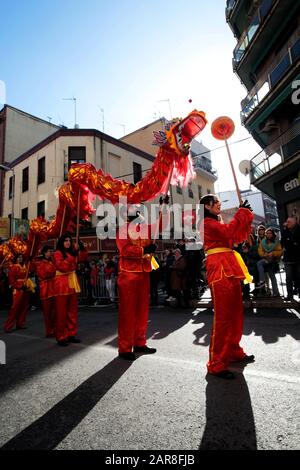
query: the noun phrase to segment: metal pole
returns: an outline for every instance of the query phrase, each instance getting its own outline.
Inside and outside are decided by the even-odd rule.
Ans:
[[[12,170],[11,170],[13,174],[12,178],[12,208],[11,225],[11,236],[13,236],[12,229],[13,229],[14,211],[14,206],[15,188],[15,173],[13,168]]]
[[[225,139],[225,143],[228,155],[231,168],[235,184],[236,190],[236,191],[240,205],[242,202],[242,200],[240,191],[237,180],[231,156],[229,148],[226,137]]]
[[[76,128],[77,124],[77,119],[76,104],[76,99],[77,98],[73,97],[75,108],[75,123],[74,127]]]

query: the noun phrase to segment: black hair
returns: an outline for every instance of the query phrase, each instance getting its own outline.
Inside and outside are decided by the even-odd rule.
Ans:
[[[42,253],[43,258],[45,258],[45,255],[47,251],[52,250],[52,247],[49,245],[44,245],[41,250],[41,255]]]
[[[204,205],[204,218],[212,218],[218,221],[219,221],[219,216],[215,214],[212,214],[205,206],[205,205],[209,205],[214,202],[217,196],[213,194],[207,194],[200,199],[199,203]]]
[[[70,232],[65,232],[58,240],[56,248],[56,250],[60,250],[63,255],[65,259],[66,257],[66,253],[68,253],[72,255],[73,256],[77,256],[77,250],[74,249],[73,245],[72,236]],[[71,245],[69,249],[65,249],[64,245],[64,241],[68,238],[70,238],[71,242]]]

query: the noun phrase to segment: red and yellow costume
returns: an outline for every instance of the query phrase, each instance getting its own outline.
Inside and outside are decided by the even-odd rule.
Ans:
[[[152,269],[152,255],[148,254],[144,254],[144,247],[151,244],[151,239],[133,239],[129,227],[130,224],[125,224],[119,231],[117,235],[117,246],[120,253],[119,264],[118,284],[119,298],[118,344],[119,353],[124,353],[131,352],[133,346],[146,346],[146,333],[149,310],[150,279],[149,274]],[[151,226],[147,226],[148,234]]]
[[[214,218],[204,217],[204,248],[207,254],[206,267],[208,282],[211,290],[214,309],[214,318],[209,351],[209,360],[207,364],[208,372],[217,373],[226,370],[229,362],[243,359],[246,355],[239,343],[242,337],[243,323],[243,309],[241,285],[241,280],[248,279],[248,273],[239,255],[232,250],[233,244],[242,242],[247,238],[251,230],[252,212],[244,208],[239,208],[230,224],[223,224]]]
[[[8,332],[11,331],[15,324],[17,329],[21,329],[25,327],[25,322],[29,304],[30,295],[34,290],[34,285],[30,279],[26,279],[27,275],[27,269],[26,265],[14,264],[9,267],[8,275],[9,283],[13,289],[13,302],[7,319],[4,325],[4,330]],[[24,290],[24,286],[26,286],[26,290]]]
[[[42,309],[44,317],[45,329],[45,336],[53,336],[55,331],[55,287],[54,282],[55,280],[56,268],[53,262],[52,258],[48,259],[45,258],[41,260],[36,262],[36,273],[38,277],[39,281],[40,291],[40,297],[42,305]]]
[[[86,260],[88,255],[86,251],[80,251],[76,261],[76,257],[67,252],[64,254],[58,249],[54,254],[54,263],[56,270],[56,276],[54,281],[56,317],[56,324],[55,333],[57,341],[62,341],[67,340],[67,338],[76,335],[78,327],[78,294],[80,291],[80,286],[76,272],[77,264]]]

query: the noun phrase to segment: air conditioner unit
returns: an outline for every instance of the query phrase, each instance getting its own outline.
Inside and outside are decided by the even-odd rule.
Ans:
[[[272,130],[277,129],[279,129],[279,126],[274,119],[270,119],[266,121],[261,129],[262,132],[272,132]]]

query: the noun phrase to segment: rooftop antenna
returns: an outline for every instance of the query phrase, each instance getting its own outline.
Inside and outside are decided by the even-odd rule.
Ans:
[[[104,134],[104,109],[102,108],[98,105],[98,107],[100,111],[102,114],[102,131]]]
[[[126,135],[125,130],[125,124],[119,123],[116,122],[115,124],[123,127],[124,137]]]
[[[74,109],[75,117],[74,128],[78,128],[79,127],[77,123],[76,105],[76,100],[77,100],[74,96],[71,98],[63,98],[63,100],[69,100],[74,102]]]
[[[170,102],[170,99],[166,99],[162,100],[158,100],[157,102],[168,102],[170,117],[171,121],[172,119],[172,114]]]

